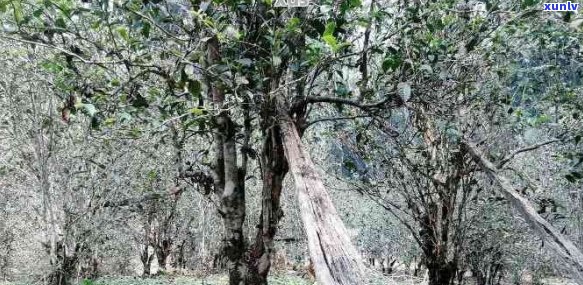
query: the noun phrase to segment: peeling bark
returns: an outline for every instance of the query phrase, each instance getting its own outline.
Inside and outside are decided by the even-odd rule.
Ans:
[[[499,185],[502,193],[511,204],[527,222],[531,229],[536,233],[553,249],[557,256],[561,258],[570,270],[573,276],[578,284],[583,284],[583,255],[579,249],[565,236],[537,213],[528,200],[521,196],[510,183],[507,178],[499,174],[499,170],[492,162],[488,160],[476,146],[470,143],[464,142],[464,146],[475,160],[489,177]]]
[[[305,231],[307,235],[309,252],[314,266],[316,277],[319,283],[324,285],[337,284],[364,284],[363,279],[364,265],[357,250],[351,242],[347,231],[337,212],[309,155],[303,148],[297,128],[287,114],[283,114],[279,122],[285,154],[297,189],[300,209]]]

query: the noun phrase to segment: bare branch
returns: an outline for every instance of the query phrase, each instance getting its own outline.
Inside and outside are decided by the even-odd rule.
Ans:
[[[348,99],[340,98],[336,97],[320,96],[308,96],[304,99],[306,103],[331,103],[336,104],[347,105],[362,109],[367,110],[384,107],[398,107],[403,105],[403,100],[395,93],[387,94],[387,97],[381,101],[375,103],[363,104],[359,102]]]
[[[371,116],[365,115],[356,115],[358,116],[340,117],[333,117],[317,119],[313,121],[311,121],[306,124],[306,128],[314,124],[322,122],[334,121],[345,120],[351,120],[359,118],[367,118]]]
[[[497,168],[501,168],[509,162],[517,155],[521,153],[530,151],[535,150],[543,146],[553,143],[561,141],[561,140],[556,138],[554,139],[549,140],[536,144],[518,149],[510,153],[510,154],[506,156],[497,164]]]
[[[130,198],[118,201],[107,201],[102,204],[101,207],[115,207],[130,206],[139,205],[145,202],[151,201],[154,200],[158,200],[164,198],[162,194],[157,193],[146,195],[145,196],[138,198]]]

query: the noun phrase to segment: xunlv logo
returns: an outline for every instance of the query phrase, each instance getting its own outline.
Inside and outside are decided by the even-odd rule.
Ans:
[[[544,11],[577,11],[578,7],[579,7],[579,3],[572,3],[569,1],[566,3],[544,3]]]
[[[276,0],[274,4],[274,7],[285,7],[289,8],[296,7],[307,7],[309,4],[309,0]]]

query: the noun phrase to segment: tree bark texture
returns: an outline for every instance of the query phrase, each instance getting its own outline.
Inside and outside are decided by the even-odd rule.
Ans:
[[[303,147],[299,134],[295,125],[287,114],[283,114],[279,122],[285,154],[297,189],[300,209],[305,231],[308,239],[308,247],[318,283],[323,285],[342,284],[350,285],[363,284],[363,274],[364,266],[359,253],[350,240],[348,233],[333,204],[331,199],[309,155]]]
[[[222,89],[215,84],[210,84],[209,92],[214,110],[217,113],[214,118],[215,132],[214,141],[215,145],[214,182],[215,193],[220,197],[220,212],[225,228],[223,243],[223,251],[227,258],[227,266],[229,273],[229,285],[240,285],[245,284],[245,278],[247,270],[244,260],[245,244],[243,233],[243,224],[245,217],[245,198],[244,179],[239,179],[239,171],[237,163],[237,153],[235,136],[236,132],[234,123],[225,107],[225,97]],[[208,61],[210,65],[220,61],[219,42],[216,36],[207,41]]]
[[[283,181],[288,170],[288,166],[285,157],[279,127],[275,126],[267,131],[261,159],[262,165],[262,178],[263,182],[262,197],[262,210],[255,240],[249,252],[249,269],[248,284],[267,284],[267,277],[271,266],[271,262],[274,252],[274,239],[277,229],[278,224],[283,215],[280,206],[280,198],[283,187]]]

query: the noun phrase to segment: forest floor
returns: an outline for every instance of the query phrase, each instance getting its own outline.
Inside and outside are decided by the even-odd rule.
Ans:
[[[80,285],[224,285],[228,284],[228,279],[226,275],[214,275],[203,278],[185,277],[159,277],[147,279],[143,279],[138,277],[116,278],[103,278],[94,282],[85,284],[81,283]],[[376,277],[369,281],[371,285],[384,285],[388,284],[397,285],[426,285],[428,281],[417,277],[401,275],[403,276],[390,276]],[[277,274],[269,278],[269,285],[317,285],[313,281],[293,275]],[[547,285],[578,285],[565,279],[555,278],[545,278],[538,284]],[[523,285],[530,285],[534,283],[527,282]],[[473,284],[470,280],[467,284]],[[502,283],[505,284],[512,284],[510,283]]]
[[[223,274],[221,275],[212,275],[204,277],[182,276],[161,276],[149,278],[133,277],[105,277],[92,281],[83,281],[73,284],[78,285],[224,285],[228,284],[228,277]],[[269,277],[269,285],[312,285],[317,283],[306,278],[293,274],[289,274],[279,273]],[[416,285],[427,284],[421,280],[412,279],[403,277],[392,278],[388,277],[382,278],[376,278],[370,285],[384,285],[388,284],[403,285]],[[31,285],[30,283],[22,282],[4,282],[0,281],[0,285]]]
[[[182,276],[161,276],[148,278],[134,277],[104,277],[91,281],[82,281],[72,284],[79,285],[219,285],[228,284],[228,276],[224,275],[212,275],[204,277]],[[280,285],[311,285],[314,283],[297,276],[277,275],[269,278],[269,284]],[[28,282],[6,282],[0,281],[0,285],[33,285]]]
[[[225,275],[211,275],[203,278],[187,277],[175,276],[177,277],[159,277],[144,279],[138,277],[116,278],[102,278],[92,283],[86,284],[97,285],[219,285],[228,284],[228,277]],[[280,285],[312,285],[309,281],[297,276],[288,276],[281,275],[270,277],[269,284]]]
[[[212,275],[201,278],[180,276],[166,276],[144,279],[138,277],[116,278],[102,278],[92,283],[86,284],[81,283],[81,285],[224,285],[228,284],[228,276],[224,275]],[[410,276],[382,276],[370,276],[369,285],[384,285],[388,284],[401,285],[418,285],[427,284],[421,278],[417,278]],[[312,280],[299,276],[296,271],[288,274],[280,272],[269,277],[269,285],[308,285],[317,284]]]
[[[149,278],[131,277],[104,277],[94,281],[82,281],[77,285],[224,285],[228,284],[228,276],[221,274],[203,277],[183,276],[161,276]],[[423,285],[427,284],[426,280],[411,276],[393,276],[373,277],[369,284],[372,285],[384,285],[388,284],[401,285]],[[269,282],[270,285],[315,285],[314,281],[309,280],[293,274],[284,274],[280,273],[270,277]],[[547,278],[542,280],[539,284],[548,285],[578,285],[565,279],[557,278]],[[0,285],[31,285],[30,283],[16,282],[4,282],[0,281]],[[524,285],[531,285],[531,282],[525,282]],[[473,284],[471,281],[465,284]],[[502,283],[506,285],[511,283]]]

